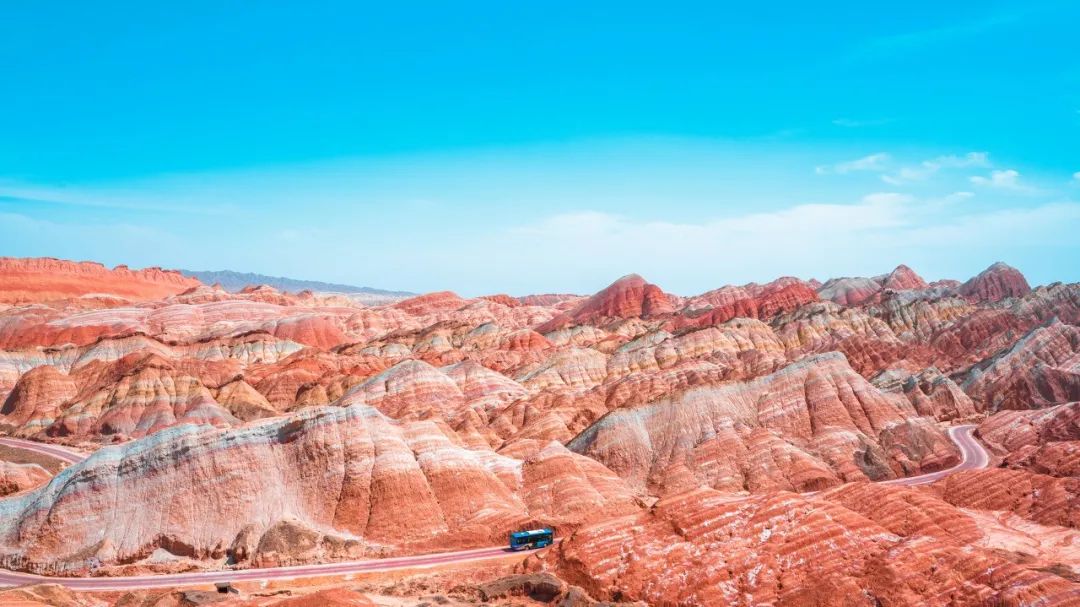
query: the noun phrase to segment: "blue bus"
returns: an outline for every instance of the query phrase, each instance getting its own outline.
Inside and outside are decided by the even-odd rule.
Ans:
[[[511,550],[534,549],[542,548],[553,544],[554,530],[550,528],[543,528],[543,529],[515,532],[510,534],[509,539],[509,546]]]

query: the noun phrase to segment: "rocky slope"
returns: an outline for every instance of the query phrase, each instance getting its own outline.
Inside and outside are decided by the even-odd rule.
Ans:
[[[1063,323],[1055,319],[1049,324],[1034,330],[1001,354],[974,369],[969,375],[964,386],[965,391],[975,399],[987,404],[990,410],[1026,408],[1036,408],[1080,399],[1080,327]]]
[[[217,430],[181,424],[146,439],[97,451],[90,459],[62,471],[45,487],[0,502],[0,559],[6,566],[35,571],[81,570],[91,566],[184,559],[269,565],[501,543],[509,530],[540,523],[567,529],[588,521],[636,512],[638,500],[623,482],[598,463],[550,442],[522,460],[460,445],[455,432],[435,421],[398,423],[366,405],[316,408],[235,430]]]
[[[584,527],[553,550],[529,561],[525,569],[551,571],[599,598],[643,601],[656,605],[945,605],[1020,604],[1076,605],[1080,585],[1046,570],[1052,565],[1033,556],[1025,566],[1013,562],[983,545],[984,533],[975,517],[919,489],[854,484],[810,497],[784,492],[736,499],[711,489],[699,489],[663,499],[647,512]],[[1063,566],[1075,572],[1076,548],[1051,555],[1073,564]]]
[[[816,490],[850,480],[884,480],[899,475],[945,468],[959,460],[955,448],[931,420],[920,418],[908,400],[882,393],[853,371],[839,353],[810,357],[758,380],[689,389],[640,406],[615,409],[570,441],[569,448],[596,459],[640,487],[647,487],[652,493],[664,493],[703,484],[729,490]]]
[[[39,465],[27,463],[16,463],[0,460],[0,497],[2,497],[34,488],[45,483],[52,476],[49,472]]]

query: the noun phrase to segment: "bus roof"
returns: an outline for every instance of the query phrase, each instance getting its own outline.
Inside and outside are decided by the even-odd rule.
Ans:
[[[535,535],[552,534],[553,530],[549,528],[545,528],[543,529],[531,530],[511,533],[512,537],[520,538],[525,537],[530,537]]]

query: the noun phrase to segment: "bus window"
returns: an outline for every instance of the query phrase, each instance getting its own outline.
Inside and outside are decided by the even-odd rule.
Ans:
[[[554,530],[550,528],[540,529],[511,533],[509,537],[509,546],[511,550],[534,549],[542,548],[553,544]]]

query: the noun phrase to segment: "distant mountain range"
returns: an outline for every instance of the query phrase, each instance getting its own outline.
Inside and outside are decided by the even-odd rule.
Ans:
[[[305,290],[322,292],[353,293],[383,296],[389,298],[408,297],[416,294],[408,292],[378,289],[366,287],[271,276],[253,273],[236,272],[227,270],[215,271],[178,270],[185,276],[195,278],[207,285],[220,284],[226,291],[237,292],[248,286],[267,285],[282,291],[297,292]]]

